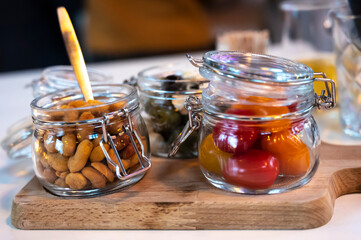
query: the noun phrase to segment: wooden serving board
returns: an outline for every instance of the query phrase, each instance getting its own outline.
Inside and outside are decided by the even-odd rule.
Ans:
[[[68,199],[54,196],[44,190],[35,177],[14,197],[11,215],[12,224],[16,227],[22,229],[306,229],[318,227],[325,224],[332,218],[334,202],[337,197],[344,194],[361,192],[361,147],[338,146],[322,144],[321,149],[321,162],[318,170],[312,181],[302,188],[285,193],[273,195],[260,195],[256,196],[231,193],[214,188],[205,179],[201,173],[196,160],[172,160],[156,158],[152,158],[153,165],[143,180],[126,190],[101,197],[81,199]]]

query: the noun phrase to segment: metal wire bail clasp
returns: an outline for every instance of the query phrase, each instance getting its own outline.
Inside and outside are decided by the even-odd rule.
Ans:
[[[168,153],[168,157],[172,157],[175,156],[181,145],[194,131],[198,130],[201,125],[203,117],[202,115],[202,111],[203,107],[201,102],[200,99],[194,96],[189,96],[186,100],[184,104],[184,106],[187,110],[189,119],[186,124],[182,131],[175,140],[174,140]]]
[[[315,105],[320,109],[326,110],[334,108],[336,105],[336,91],[335,82],[331,79],[327,78],[325,73],[321,72],[317,73],[314,73],[314,76],[320,76],[323,78],[319,78],[315,77],[312,81],[317,81],[324,82],[327,93],[327,95],[325,95],[325,90],[322,90],[321,95],[316,94],[315,92]],[[330,86],[328,85],[331,85],[331,89],[330,91]]]
[[[114,113],[105,114],[102,123],[103,137],[100,142],[101,148],[107,160],[115,169],[117,178],[121,180],[126,180],[135,176],[143,173],[147,171],[151,167],[151,163],[149,158],[145,154],[145,149],[143,144],[136,129],[132,125],[131,115],[128,109],[124,108]],[[138,158],[141,168],[134,172],[128,174],[125,168],[119,155],[115,145],[110,134],[106,131],[106,125],[115,117],[122,117],[127,119],[127,123],[123,125],[123,134],[127,134]],[[109,144],[115,154],[116,158],[116,162],[111,159],[104,145],[105,143]],[[137,146],[137,141],[139,144],[141,149],[140,153]]]
[[[198,68],[203,67],[203,63],[204,64],[202,59],[198,59],[194,57],[189,54],[186,54],[187,59],[188,59],[193,66],[198,67]]]

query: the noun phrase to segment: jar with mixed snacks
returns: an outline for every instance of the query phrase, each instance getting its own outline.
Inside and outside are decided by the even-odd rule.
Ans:
[[[188,119],[188,114],[184,107],[184,103],[188,95],[194,95],[200,97],[203,89],[208,85],[208,81],[198,74],[191,66],[192,65],[178,64],[171,64],[153,67],[141,71],[138,75],[137,81],[142,109],[142,115],[146,122],[149,132],[152,154],[161,157],[167,157],[170,145],[182,130]],[[197,134],[195,133],[189,136],[189,141],[182,146],[174,157],[179,158],[192,158],[197,157]]]
[[[35,127],[33,138],[33,159],[35,174],[44,187],[55,195],[64,196],[75,196],[79,197],[105,194],[132,185],[141,179],[150,166],[149,142],[147,129],[140,113],[137,93],[135,88],[127,85],[96,85],[92,87],[95,100],[84,101],[80,89],[65,90],[49,94],[33,100],[31,104],[33,120]]]
[[[186,102],[186,106],[189,111],[190,117],[186,127],[173,144],[169,155],[175,154],[180,145],[192,132],[200,128],[199,153],[199,161],[201,169],[204,175],[211,184],[222,189],[239,193],[252,194],[270,194],[283,192],[300,187],[310,181],[319,164],[319,158],[318,147],[320,143],[319,131],[311,113],[314,108],[329,109],[335,107],[335,87],[334,82],[321,73],[313,73],[312,69],[298,62],[276,57],[249,53],[213,51],[205,54],[202,60],[188,56],[190,61],[198,68],[202,76],[210,80],[209,87],[202,92],[202,100],[195,97],[189,97]],[[325,83],[325,89],[320,96],[314,93],[313,81],[319,81]]]

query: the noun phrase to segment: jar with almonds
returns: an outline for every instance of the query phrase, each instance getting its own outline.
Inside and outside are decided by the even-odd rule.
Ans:
[[[94,100],[84,101],[80,89],[67,90],[51,93],[33,100],[31,104],[33,120],[35,127],[32,147],[34,168],[36,176],[44,187],[55,195],[84,197],[110,193],[136,183],[142,178],[151,165],[150,161],[149,142],[147,129],[139,111],[138,95],[135,88],[127,85],[92,85]]]

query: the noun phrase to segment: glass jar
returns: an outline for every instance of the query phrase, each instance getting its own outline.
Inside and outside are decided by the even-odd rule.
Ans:
[[[109,193],[133,184],[141,179],[150,166],[149,142],[147,129],[140,113],[137,93],[135,88],[127,85],[92,85],[95,100],[84,102],[80,89],[70,89],[51,93],[33,100],[31,104],[33,121],[35,126],[32,145],[34,170],[37,177],[43,186],[53,194],[61,196],[89,196]]]
[[[190,66],[179,63],[152,67],[139,72],[137,81],[142,109],[142,115],[148,127],[151,145],[151,150],[153,155],[161,157],[167,157],[170,145],[182,130],[188,119],[188,114],[184,107],[184,103],[187,97],[191,95],[201,97],[202,90],[208,85],[208,81],[202,77]],[[197,133],[193,133],[189,138],[189,141],[180,148],[178,152],[174,157],[179,158],[192,158],[197,157]]]
[[[78,83],[75,75],[72,66],[53,66],[45,69],[42,73],[40,78],[33,80],[30,85],[32,88],[34,99],[49,93],[73,87],[78,87]],[[1,141],[1,145],[11,159],[31,159],[31,137],[33,133],[33,124],[30,116],[22,119],[17,122],[8,129],[6,137]],[[91,84],[107,84],[112,83],[113,80],[111,76],[103,72],[91,68],[87,68],[89,77]]]
[[[190,61],[198,68],[203,77],[210,80],[209,87],[202,92],[202,100],[191,96],[186,102],[186,106],[190,111],[189,126],[176,140],[169,154],[174,154],[179,146],[193,130],[200,128],[199,149],[199,162],[203,174],[211,184],[219,188],[233,192],[251,194],[268,194],[279,193],[299,187],[307,183],[313,176],[319,164],[319,150],[320,138],[318,128],[311,114],[312,109],[316,106],[325,109],[333,108],[335,104],[335,90],[333,81],[325,78],[315,78],[315,76],[326,77],[321,73],[313,73],[312,69],[300,63],[286,59],[270,56],[236,52],[219,52],[213,51],[205,54],[202,60],[195,59],[189,56]],[[313,84],[314,80],[324,82],[327,92],[319,96],[314,93]]]
[[[78,87],[78,83],[72,66],[52,66],[45,69],[42,73],[40,79],[35,79],[31,84],[32,89],[34,98],[59,90],[65,89],[73,87]],[[101,71],[91,68],[87,68],[88,73],[91,84],[106,84],[114,82],[111,76]]]

